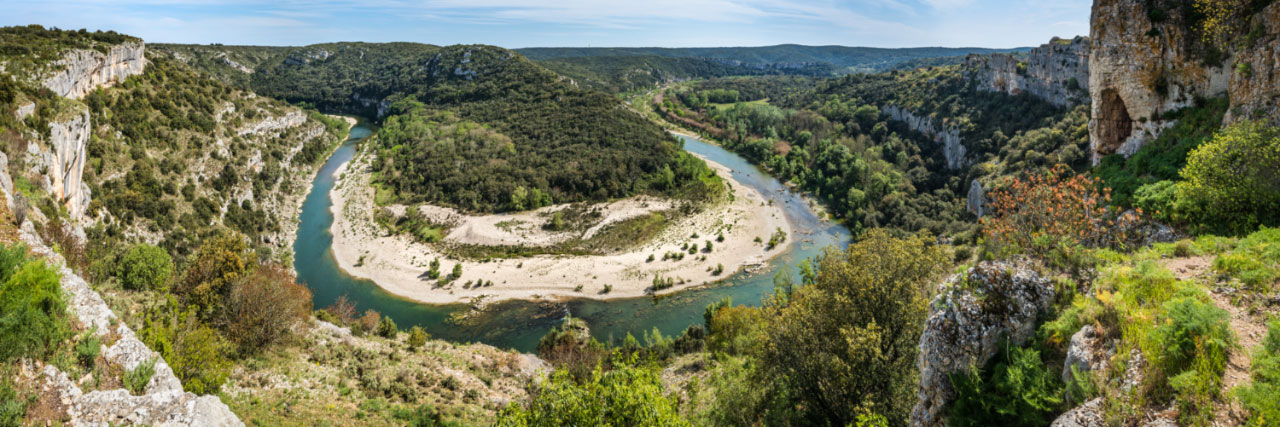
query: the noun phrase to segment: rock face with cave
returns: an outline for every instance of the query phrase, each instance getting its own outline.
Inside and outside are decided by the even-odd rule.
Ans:
[[[1230,95],[1231,107],[1226,119],[1228,123],[1247,118],[1280,118],[1280,95],[1269,89],[1280,83],[1280,2],[1270,5],[1249,19],[1241,28],[1257,28],[1249,35],[1233,35],[1224,45],[1226,50],[1220,55],[1209,54],[1195,24],[1186,21],[1179,11],[1145,0],[1095,0],[1091,17],[1089,69],[1089,89],[1091,102],[1090,143],[1092,161],[1096,165],[1104,156],[1115,154],[1130,156],[1174,123],[1164,117],[1169,113],[1194,104],[1196,98]]]

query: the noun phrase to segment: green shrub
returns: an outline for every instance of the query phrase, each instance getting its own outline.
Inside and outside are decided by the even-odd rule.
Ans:
[[[1235,248],[1215,258],[1213,265],[1214,269],[1221,273],[1240,279],[1245,285],[1251,289],[1264,291],[1280,277],[1280,228],[1264,228],[1238,241]]]
[[[152,359],[142,362],[136,367],[125,372],[122,380],[126,388],[136,395],[143,394],[155,371],[154,367],[157,359]]]
[[[171,306],[159,307],[148,314],[140,334],[143,341],[164,358],[182,383],[185,390],[199,394],[207,394],[216,393],[229,375],[231,363],[228,358],[230,346],[219,332],[201,322],[193,306],[181,311],[173,307],[170,301]]]
[[[118,275],[122,285],[127,289],[138,290],[148,290],[157,289],[165,285],[171,276],[173,267],[169,254],[163,249],[143,243],[135,245],[129,248],[120,260]]]
[[[1165,221],[1172,220],[1177,187],[1174,181],[1164,180],[1140,186],[1133,194],[1133,205],[1150,214],[1155,218]]]
[[[460,426],[459,423],[452,421],[446,421],[441,413],[435,409],[432,405],[424,403],[411,410],[398,410],[395,415],[398,419],[405,421],[409,427],[437,427]]]
[[[1268,322],[1268,333],[1260,347],[1255,350],[1252,362],[1252,384],[1238,388],[1235,392],[1242,404],[1250,411],[1251,415],[1248,425],[1253,426],[1266,426],[1280,423],[1280,319],[1275,319]]]
[[[17,245],[0,248],[0,361],[7,361],[22,357],[32,357],[42,360],[53,351],[68,333],[65,302],[60,284],[59,272],[42,261],[28,260],[25,247]]]
[[[1162,378],[1167,378],[1179,399],[1191,399],[1205,390],[1212,390],[1214,397],[1220,387],[1221,377],[1225,367],[1225,353],[1235,342],[1228,322],[1229,314],[1222,309],[1193,297],[1178,297],[1162,304],[1162,314],[1147,337],[1149,341],[1144,349],[1155,375],[1149,384],[1160,384]]]
[[[951,379],[956,391],[956,398],[951,405],[948,425],[959,426],[983,426],[992,425],[1015,426],[1040,426],[1047,425],[1052,415],[1061,409],[1063,386],[1055,373],[1049,370],[1037,350],[1014,347],[1006,352],[1003,346],[994,366],[984,372],[974,368],[965,374],[955,374]]]
[[[426,342],[430,335],[420,326],[413,326],[409,331],[409,335],[407,342],[410,347],[416,349],[422,347]]]
[[[605,421],[619,426],[686,426],[691,424],[678,414],[676,401],[666,395],[659,373],[651,368],[629,366],[623,363],[606,372],[598,367],[582,381],[577,381],[567,371],[559,370],[538,386],[527,406],[521,406],[514,403],[499,413],[497,426],[527,426],[598,425]]]
[[[390,339],[395,339],[399,331],[394,321],[388,316],[382,316],[377,325],[377,329],[376,331],[377,335]]]
[[[1250,231],[1259,225],[1280,226],[1280,176],[1274,172],[1280,169],[1280,128],[1260,121],[1247,121],[1231,125],[1221,131],[1210,141],[1197,148],[1189,154],[1186,165],[1181,172],[1184,182],[1178,184],[1176,195],[1177,218],[1198,228],[1219,233],[1239,234]]]
[[[101,351],[101,341],[97,335],[92,331],[85,334],[75,345],[75,352],[79,363],[83,366],[91,368],[94,366],[95,362]]]
[[[7,427],[13,427],[22,426],[26,411],[27,406],[31,399],[27,396],[22,396],[13,386],[11,382],[12,375],[6,372],[0,372],[0,392],[0,426]]]

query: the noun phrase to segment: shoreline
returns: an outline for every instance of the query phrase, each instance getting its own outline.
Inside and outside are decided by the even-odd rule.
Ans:
[[[509,300],[559,300],[577,298],[606,300],[668,294],[712,284],[733,276],[742,270],[765,264],[794,244],[792,227],[781,207],[769,205],[759,192],[733,180],[727,168],[714,162],[706,162],[731,185],[734,197],[711,206],[699,213],[675,219],[653,241],[621,253],[585,256],[549,255],[483,261],[473,260],[461,261],[463,275],[442,288],[423,276],[431,260],[439,257],[441,274],[448,274],[459,261],[448,259],[430,246],[414,242],[404,235],[390,236],[372,221],[373,191],[368,184],[368,153],[360,152],[353,159],[336,169],[337,181],[330,194],[334,219],[330,232],[333,236],[332,249],[339,268],[353,277],[370,280],[383,289],[397,296],[428,304],[476,303]],[[686,254],[684,260],[661,260],[663,253],[680,252],[682,243],[697,243],[701,246],[722,231],[726,240],[714,244],[715,249],[709,253]],[[767,251],[763,243],[753,242],[757,237],[766,242],[778,227],[787,233],[788,241]],[[650,290],[655,275],[676,278],[676,286],[656,292]],[[493,281],[493,286],[462,288],[467,281]],[[717,276],[710,272],[720,263],[725,270]],[[602,292],[605,285],[613,286],[609,293]]]

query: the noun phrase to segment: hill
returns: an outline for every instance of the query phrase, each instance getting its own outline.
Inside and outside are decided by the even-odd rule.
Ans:
[[[811,46],[784,44],[774,46],[752,47],[676,48],[639,47],[635,48],[558,48],[554,47],[517,49],[518,52],[535,61],[583,57],[644,56],[710,58],[767,66],[794,66],[827,64],[852,72],[875,72],[891,70],[900,63],[923,58],[963,56],[972,53],[984,54],[1000,52],[1024,52],[1030,48],[997,49],[981,48],[952,48],[932,47],[910,48],[886,48],[831,46]]]
[[[687,57],[642,56],[581,56],[538,60],[538,64],[569,78],[578,86],[614,93],[618,93],[654,87],[660,84],[697,78],[708,78],[734,76],[788,75],[818,77],[832,76],[839,71],[838,67],[826,63],[782,64],[758,64],[722,59]]]
[[[260,94],[333,111],[383,118],[390,124],[382,133],[382,141],[394,141],[382,155],[384,173],[378,181],[393,193],[387,202],[432,203],[478,212],[521,210],[549,204],[607,200],[648,192],[670,195],[685,195],[687,185],[701,185],[694,177],[701,162],[689,162],[672,137],[607,94],[582,88],[510,50],[484,45],[437,46],[411,43],[335,43],[276,51],[265,47],[222,50],[224,46],[164,47],[176,53],[198,50],[188,62],[208,66],[225,75],[226,65],[198,58],[233,57],[275,53],[269,58],[256,62],[247,80],[248,87]],[[441,122],[453,130],[475,129],[456,150],[441,144],[437,132]],[[409,99],[431,112],[406,116],[407,109],[392,109],[393,102]],[[544,196],[537,204],[512,203],[514,193],[535,191]],[[674,171],[674,182],[665,178]]]

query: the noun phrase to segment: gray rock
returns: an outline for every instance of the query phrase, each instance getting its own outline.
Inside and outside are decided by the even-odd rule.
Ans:
[[[979,90],[1002,92],[1012,95],[1027,93],[1061,107],[1068,107],[1088,102],[1090,38],[1076,37],[1070,40],[1055,38],[1048,43],[1033,49],[1026,55],[1018,55],[999,53],[987,55],[971,54],[965,58],[964,69],[967,75],[976,85]]]
[[[50,131],[49,144],[51,151],[40,152],[42,166],[47,166],[52,194],[66,205],[72,218],[79,218],[87,210],[89,199],[87,184],[82,181],[82,174],[87,158],[87,147],[90,137],[90,122],[88,109],[84,108],[67,121],[54,121],[49,124]]]
[[[1083,404],[1064,413],[1051,423],[1051,427],[1092,427],[1105,425],[1103,414],[1103,403],[1102,398],[1095,398]]]
[[[981,183],[975,178],[971,183],[969,190],[967,194],[966,209],[970,212],[974,213],[977,217],[982,218],[986,204],[985,195],[985,191]]]
[[[1105,362],[1105,355],[1098,352],[1100,337],[1096,334],[1092,325],[1086,325],[1072,335],[1061,375],[1064,383],[1071,383],[1074,379],[1072,373],[1072,366],[1082,373],[1104,368]]]
[[[932,304],[920,342],[917,364],[920,374],[917,396],[918,400],[911,414],[911,425],[942,426],[945,420],[942,411],[955,394],[950,383],[950,374],[967,371],[971,366],[981,366],[995,355],[1003,338],[1018,346],[1034,333],[1036,317],[1048,309],[1056,293],[1053,284],[1030,269],[1001,262],[983,262],[960,275],[950,278]]]
[[[950,126],[946,126],[930,116],[919,116],[904,108],[893,105],[887,105],[881,108],[881,112],[891,119],[906,123],[909,127],[928,136],[938,143],[943,144],[943,150],[948,169],[959,169],[965,166],[965,157],[967,150],[960,135],[958,130]]]
[[[142,74],[146,65],[145,46],[142,42],[126,42],[108,49],[105,54],[94,50],[77,49],[66,52],[54,65],[62,68],[41,80],[42,85],[60,96],[76,99],[81,98],[98,87],[112,85],[123,81],[128,77]]]

